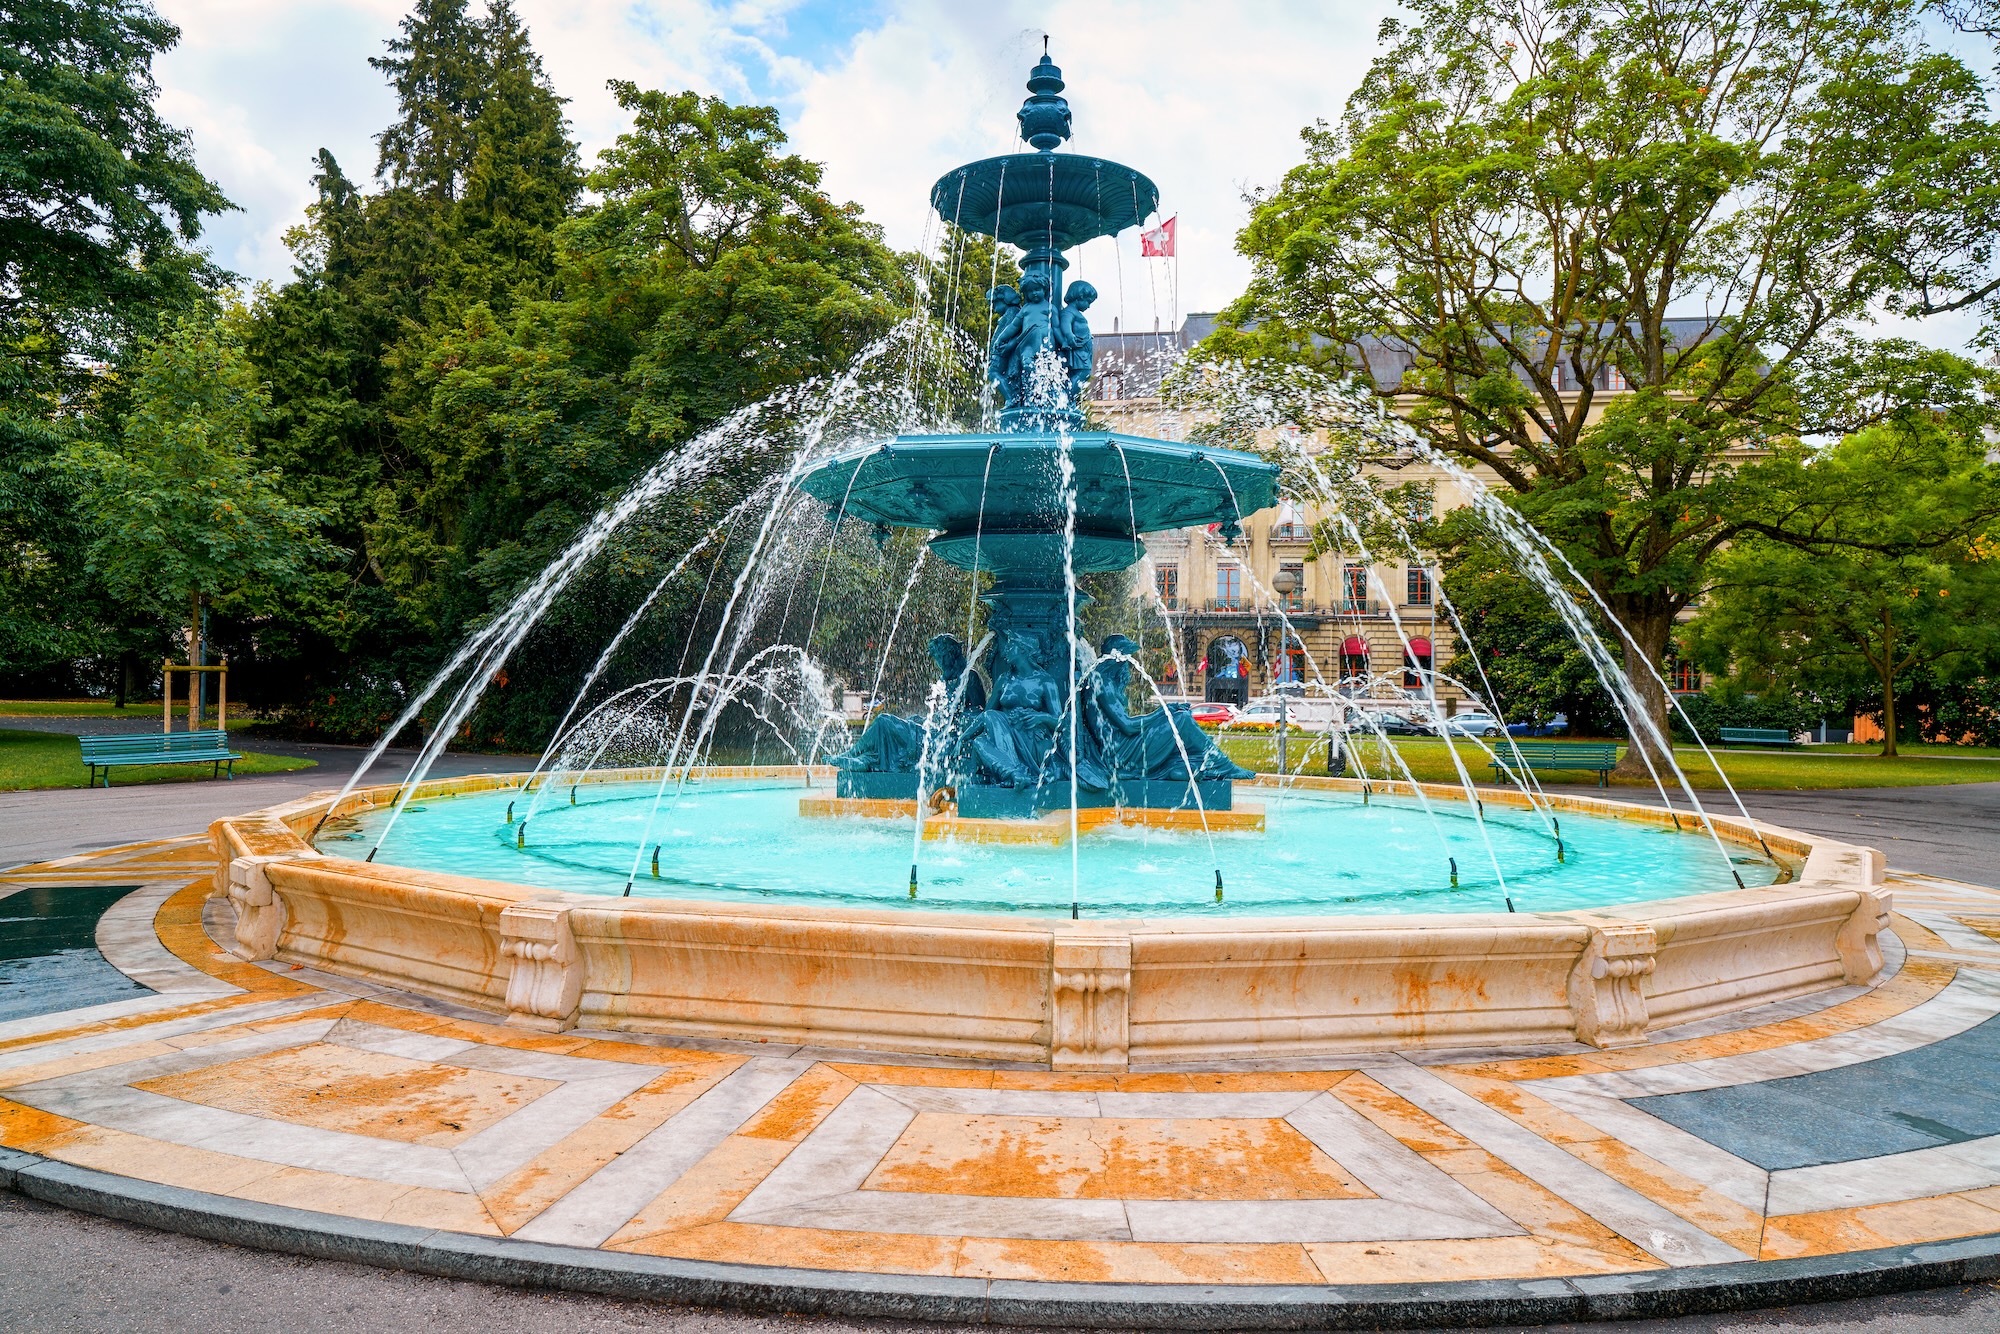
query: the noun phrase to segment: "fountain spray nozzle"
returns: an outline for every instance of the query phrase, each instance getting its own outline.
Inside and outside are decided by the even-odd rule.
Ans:
[[[517,849],[525,847],[525,835],[528,821],[524,818],[517,827]]]
[[[1222,874],[1218,866],[1215,871],[1215,901],[1220,904],[1224,899],[1224,887]]]
[[[1455,857],[1448,857],[1450,869],[1450,885],[1453,889],[1459,887],[1459,876],[1457,867]]]
[[[379,844],[374,847],[371,847],[364,861],[371,864],[379,847]]]
[[[505,823],[509,825],[513,824],[513,814],[515,802],[510,801],[506,812]]]
[[[657,880],[660,874],[659,864],[661,847],[662,845],[656,844],[652,854],[651,863],[651,869],[652,877]]]
[[[908,896],[913,899],[917,897],[918,891],[918,864],[913,862],[911,867],[908,885]]]

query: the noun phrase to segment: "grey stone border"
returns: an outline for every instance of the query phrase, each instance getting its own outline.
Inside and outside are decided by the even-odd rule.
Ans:
[[[1131,1329],[1373,1329],[1655,1318],[1854,1298],[2000,1277],[2000,1234],[1796,1260],[1751,1262],[1569,1278],[1349,1285],[1161,1285],[994,1280],[830,1271],[695,1261],[608,1252],[359,1220],[154,1184],[0,1147],[0,1188],[70,1209],[247,1247],[482,1282],[747,1311],[1020,1326],[1084,1326]]]

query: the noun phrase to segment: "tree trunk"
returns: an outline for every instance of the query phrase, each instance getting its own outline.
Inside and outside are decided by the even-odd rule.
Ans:
[[[118,679],[115,708],[122,710],[126,708],[130,697],[134,693],[135,655],[130,649],[120,651],[118,665]]]
[[[1892,616],[1885,611],[1882,618],[1883,624],[1882,656],[1877,675],[1881,683],[1883,708],[1882,723],[1884,735],[1881,757],[1898,757],[1897,740],[1897,725],[1893,689],[1895,673],[1895,630]]]
[[[1650,720],[1660,736],[1672,745],[1668,722],[1671,711],[1661,671],[1675,616],[1669,609],[1629,617],[1624,623],[1630,637],[1624,644],[1623,665],[1646,719]],[[1614,772],[1621,776],[1649,780],[1645,755],[1651,753],[1654,769],[1664,774],[1672,769],[1671,755],[1662,756],[1645,736],[1642,722],[1637,717],[1631,720],[1630,741]]]

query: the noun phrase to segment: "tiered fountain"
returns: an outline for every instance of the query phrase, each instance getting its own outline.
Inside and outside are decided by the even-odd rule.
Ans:
[[[875,349],[846,378],[752,407],[664,458],[455,654],[341,791],[214,826],[230,920],[211,924],[243,958],[310,965],[502,1014],[525,1027],[619,1029],[1073,1067],[1320,1055],[1359,1048],[1569,1041],[1623,1046],[1662,1026],[1877,976],[1884,912],[1880,854],[1733,820],[1544,793],[1500,751],[1490,758],[1509,786],[1425,785],[1389,769],[1354,779],[1249,773],[1171,703],[1128,708],[1136,645],[1116,634],[1090,646],[1078,632],[1078,575],[1129,570],[1148,531],[1238,522],[1275,501],[1280,469],[1246,453],[1088,430],[1079,400],[1092,366],[1088,284],[1064,281],[1066,248],[1138,224],[1158,202],[1152,182],[1120,164],[1056,151],[1071,133],[1061,74],[1044,54],[1019,117],[1027,151],[960,167],[937,181],[931,202],[944,219],[1023,251],[1019,287],[995,287],[984,373],[1000,399],[992,430],[947,435],[880,428],[895,399],[864,383]],[[426,782],[426,769],[550,606],[612,538],[755,432],[768,452],[801,420],[791,468],[685,553],[610,642],[534,772]],[[987,607],[982,635],[969,605],[926,609],[938,678],[921,713],[875,717],[857,739],[845,730],[813,650],[826,573],[844,532],[916,529]],[[716,589],[719,628],[664,675],[591,696],[657,596],[700,554]],[[795,753],[785,765],[711,764],[718,718],[733,708]],[[394,788],[361,785],[382,745],[440,698],[413,779]],[[1524,555],[1616,695],[1631,689],[1525,537]],[[918,554],[880,652],[885,663],[924,563]],[[795,603],[808,610],[804,636],[784,638]],[[829,427],[845,402],[861,425]],[[727,550],[742,518],[749,549]]]
[[[1215,524],[1234,537],[1241,515],[1275,504],[1278,468],[1252,455],[1085,429],[1081,400],[1094,360],[1086,312],[1098,294],[1088,283],[1064,284],[1067,249],[1136,225],[1157,206],[1158,190],[1148,178],[1118,163],[1054,152],[1072,133],[1062,74],[1045,53],[1027,80],[1031,94],[1018,113],[1021,138],[1036,150],[962,165],[936,182],[930,200],[943,217],[1024,251],[1020,283],[988,292],[996,317],[987,356],[987,374],[1002,401],[997,432],[906,436],[836,455],[808,472],[798,484],[844,519],[930,531],[929,549],[958,569],[991,576],[988,627],[995,637],[990,698],[960,646],[936,645],[947,662],[947,707],[928,719],[880,718],[838,764],[840,798],[915,802],[931,793],[950,794],[959,820],[1026,818],[1060,808],[1231,810],[1233,779],[1249,779],[1178,706],[1132,717],[1123,710],[1129,651],[1107,645],[1105,677],[1089,678],[1076,632],[1077,575],[1125,571],[1144,557],[1144,532]]]

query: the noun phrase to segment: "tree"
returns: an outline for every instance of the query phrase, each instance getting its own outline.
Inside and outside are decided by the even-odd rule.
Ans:
[[[0,8],[0,672],[20,675],[121,644],[120,615],[84,569],[87,531],[66,474],[47,465],[90,423],[110,385],[102,375],[166,314],[200,303],[218,279],[211,265],[188,249],[199,236],[202,215],[233,207],[195,165],[186,135],[159,117],[150,62],[180,35],[147,4],[126,0],[40,0]]]
[[[136,603],[183,607],[189,614],[187,645],[190,663],[202,662],[204,605],[215,601],[249,610],[267,604],[272,593],[298,581],[313,562],[337,554],[316,532],[321,514],[283,499],[277,473],[256,467],[252,433],[266,411],[266,395],[228,324],[200,316],[184,318],[140,355],[120,439],[115,442],[85,442],[70,450],[68,465],[76,474],[94,532],[87,551],[90,565],[116,595]]]
[[[1875,699],[1883,723],[1885,757],[1898,754],[1898,697],[1916,671],[1935,678],[1957,664],[1985,667],[2000,648],[2000,467],[1986,462],[1986,442],[1975,432],[1949,432],[1933,422],[1873,426],[1801,465],[1789,491],[1799,526],[1813,533],[1813,545],[1758,536],[1735,543],[1714,562],[1712,600],[1697,622],[1697,651],[1708,664]]]
[[[1492,538],[1476,538],[1452,545],[1440,571],[1443,585],[1471,644],[1455,643],[1453,658],[1443,669],[1476,689],[1481,685],[1481,668],[1504,717],[1545,722],[1558,713],[1566,715],[1571,736],[1615,735],[1619,719],[1585,652],[1538,588],[1514,569],[1503,548]]]
[[[1868,398],[1838,377],[1872,356],[1846,333],[1884,300],[1922,286],[1921,264],[1949,251],[1999,158],[1980,79],[1957,60],[1924,47],[1916,2],[1754,0],[1414,0],[1415,26],[1384,25],[1388,51],[1377,59],[1339,124],[1306,129],[1306,160],[1255,205],[1238,243],[1255,270],[1213,352],[1287,355],[1359,369],[1440,452],[1495,474],[1527,516],[1560,544],[1630,633],[1626,665],[1656,721],[1664,727],[1666,700],[1654,676],[1677,616],[1702,593],[1706,563],[1758,521],[1745,513],[1744,465],[1833,420],[1852,430]],[[1606,399],[1614,375],[1631,391]]]

